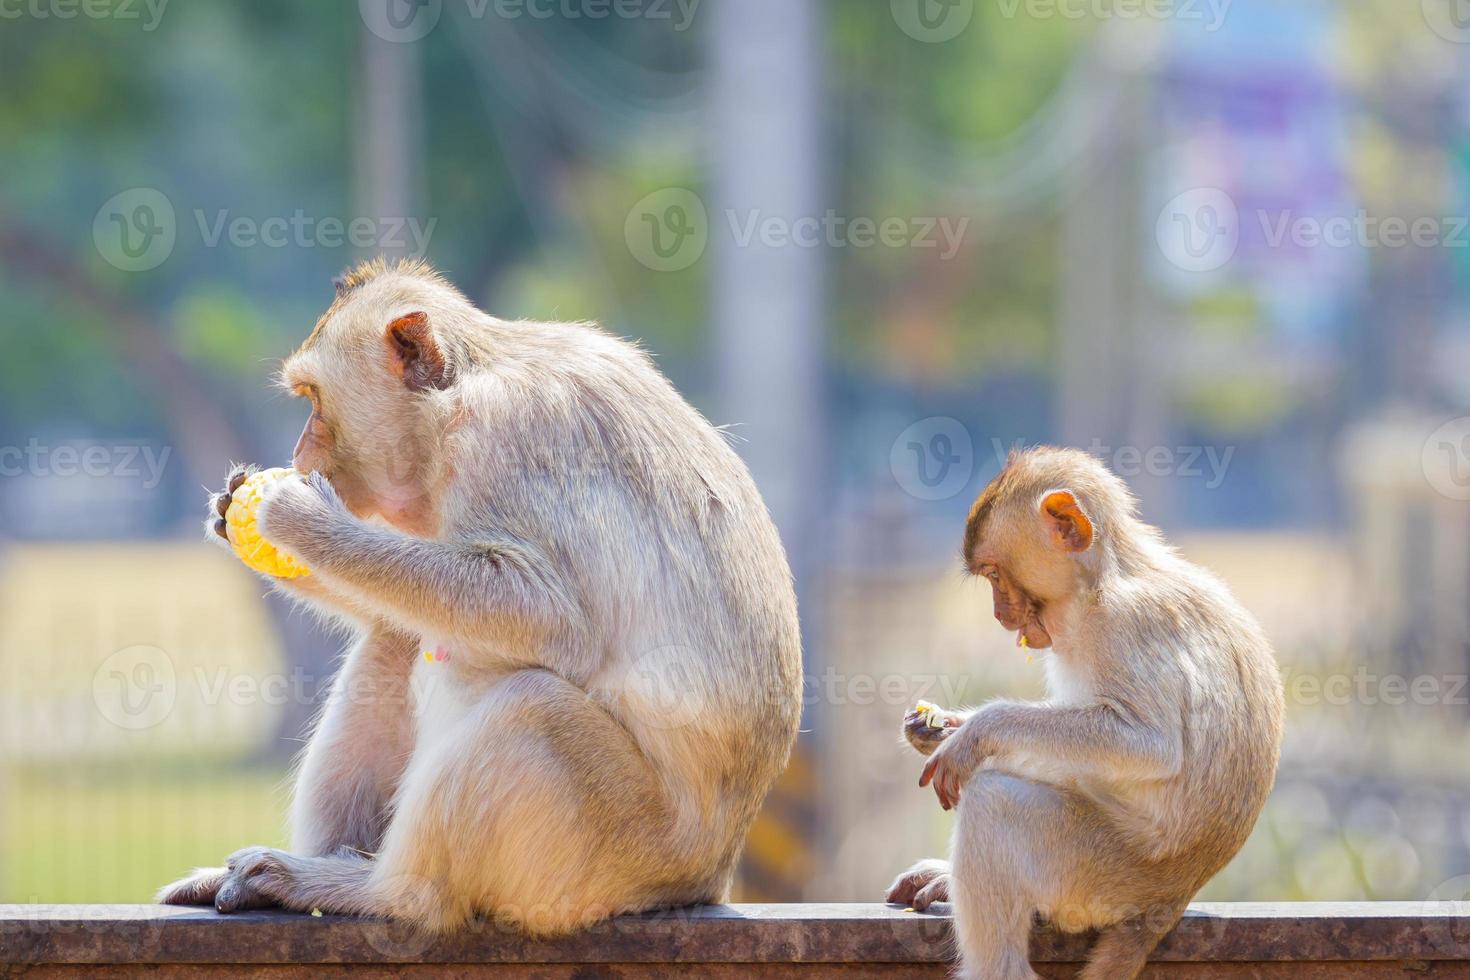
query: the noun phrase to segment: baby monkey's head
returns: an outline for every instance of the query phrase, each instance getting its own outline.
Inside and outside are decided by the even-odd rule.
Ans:
[[[283,388],[310,403],[310,415],[294,450],[293,465],[302,472],[317,471],[328,477],[348,507],[360,516],[381,518],[406,530],[431,534],[438,521],[433,496],[445,469],[444,438],[457,376],[464,367],[463,344],[457,341],[478,311],[423,262],[407,261],[392,264],[379,260],[358,267],[335,280],[337,296],[302,346],[285,361],[280,377]]]
[[[1050,647],[1053,641],[1043,618],[1056,626],[1057,619],[1047,614],[1096,589],[1104,555],[1120,537],[1147,532],[1134,517],[1134,501],[1125,485],[1095,458],[1078,450],[1045,447],[1013,452],[1004,467],[974,503],[967,522],[962,557],[968,571],[992,583],[996,619],[1008,630],[1017,631],[1017,643],[1037,649]]]

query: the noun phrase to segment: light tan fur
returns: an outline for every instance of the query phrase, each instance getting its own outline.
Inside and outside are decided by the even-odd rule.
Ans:
[[[959,805],[951,862],[922,861],[895,880],[888,899],[921,907],[952,898],[964,974],[977,980],[1026,980],[1036,977],[1027,960],[1028,937],[1035,912],[1067,931],[1102,930],[1083,979],[1122,980],[1137,976],[1154,946],[1177,922],[1189,900],[1244,845],[1273,783],[1282,733],[1283,693],[1272,651],[1257,624],[1215,577],[1183,559],[1141,520],[1125,485],[1094,458],[1078,451],[1045,448],[1016,454],[976,502],[967,527],[963,557],[969,572],[992,580],[999,620],[1045,653],[1049,698],[1038,704],[996,700],[974,711],[952,712],[959,726],[931,729],[906,718],[905,734],[928,759],[922,781],[932,780],[944,806]]]
[[[350,273],[331,309],[282,372],[285,385],[314,403],[294,463],[311,476],[283,481],[259,507],[261,533],[311,566],[310,577],[277,584],[359,632],[298,769],[290,852],[250,847],[161,891],[162,902],[213,902],[222,912],[265,905],[390,916],[438,931],[482,914],[536,934],[556,934],[619,912],[725,899],[746,830],[788,757],[800,711],[800,641],[790,573],[776,531],[746,469],[719,433],[683,400],[640,350],[589,325],[502,321],[481,312],[425,266],[377,264]],[[243,472],[210,502],[212,528]],[[438,648],[451,654],[447,662],[423,658]]]

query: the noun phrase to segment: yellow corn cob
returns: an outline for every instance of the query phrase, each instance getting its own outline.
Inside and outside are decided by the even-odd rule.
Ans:
[[[915,705],[914,710],[922,716],[926,726],[931,729],[945,728],[945,723],[943,709],[936,705],[920,699]]]
[[[255,472],[234,491],[225,516],[227,537],[238,557],[251,569],[279,578],[295,578],[309,575],[309,568],[293,556],[278,550],[261,536],[256,524],[256,513],[265,491],[270,485],[294,473],[290,468],[272,468]]]

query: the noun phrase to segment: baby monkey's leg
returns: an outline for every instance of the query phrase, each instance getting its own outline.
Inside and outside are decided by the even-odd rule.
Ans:
[[[961,797],[953,849],[952,895],[956,932],[967,978],[990,980],[1035,980],[1027,958],[1032,922],[1038,911],[1064,932],[1103,929],[1088,966],[1079,977],[1089,980],[1131,980],[1143,966],[1150,950],[1173,925],[1188,900],[1169,884],[1175,879],[1132,850],[1107,818],[1090,800],[1075,793],[994,770],[975,772]]]

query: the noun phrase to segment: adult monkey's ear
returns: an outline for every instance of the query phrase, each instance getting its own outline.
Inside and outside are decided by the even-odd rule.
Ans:
[[[442,349],[435,338],[427,314],[421,311],[405,314],[389,323],[385,332],[385,340],[388,348],[390,369],[401,379],[406,387],[415,392],[447,388],[450,382],[450,373]]]
[[[1082,553],[1090,548],[1094,539],[1093,523],[1070,490],[1053,490],[1044,496],[1040,505],[1041,516],[1047,524],[1054,544],[1063,550],[1073,553]]]

